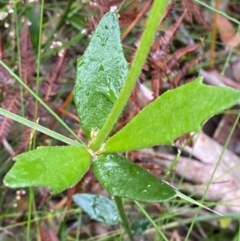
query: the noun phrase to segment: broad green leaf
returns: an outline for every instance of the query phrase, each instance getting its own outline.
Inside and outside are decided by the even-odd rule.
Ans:
[[[118,132],[106,142],[105,149],[106,152],[114,152],[127,151],[159,145],[172,144],[175,139],[182,135],[192,131],[200,131],[202,124],[213,115],[221,111],[234,105],[240,101],[240,91],[226,87],[215,87],[206,85],[202,83],[202,79],[201,77],[190,83],[173,90],[168,91],[154,101],[146,107],[122,129]]]
[[[124,56],[120,40],[120,32],[116,13],[107,13],[101,20],[91,39],[90,43],[84,54],[77,62],[77,73],[74,94],[74,99],[81,124],[85,134],[89,138],[92,129],[100,129],[103,125],[112,108],[114,103],[118,96],[128,70],[128,65],[124,57]]]
[[[165,183],[158,179],[152,175],[146,170],[136,165],[127,159],[122,156],[115,154],[111,154],[107,155],[103,155],[98,157],[98,159],[93,162],[93,170],[95,175],[101,184],[112,196],[116,196],[125,197],[130,199],[148,202],[159,202],[166,201],[174,197],[176,194],[174,189]]]
[[[93,219],[106,224],[110,225],[114,225],[119,223],[119,216],[117,208],[115,203],[112,201],[103,196],[99,195],[87,194],[75,194],[73,197],[74,202],[83,210]]]
[[[83,176],[88,170],[91,164],[91,157],[86,148],[85,147],[65,146],[57,146],[53,147],[40,147],[35,150],[24,153],[13,158],[16,162],[12,168],[7,174],[4,179],[4,184],[12,188],[28,187],[37,186],[42,186],[50,188],[54,194],[62,191],[76,184]]]

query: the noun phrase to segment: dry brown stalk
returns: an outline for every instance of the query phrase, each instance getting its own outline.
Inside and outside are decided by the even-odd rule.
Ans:
[[[1,105],[2,108],[16,114],[19,111],[20,107],[20,100],[19,95],[14,92],[10,90],[6,92],[6,95],[4,100]],[[10,119],[3,116],[0,116],[0,143],[7,137],[10,131],[13,124],[13,120]]]
[[[25,24],[21,32],[20,40],[21,38],[20,45],[21,64],[21,76],[22,80],[26,83],[29,83],[32,78],[33,74],[35,71],[35,67],[33,51],[31,42],[30,37],[28,26],[29,25]]]

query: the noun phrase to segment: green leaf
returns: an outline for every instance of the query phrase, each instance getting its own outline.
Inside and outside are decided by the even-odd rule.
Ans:
[[[35,52],[37,52],[38,48],[39,39],[40,25],[39,27],[40,18],[38,14],[35,10],[35,7],[33,7],[26,12],[28,12],[27,16],[28,15],[29,22],[31,22],[30,26],[29,24],[29,29],[31,41]]]
[[[53,147],[40,147],[35,150],[24,153],[13,158],[16,162],[12,168],[7,174],[4,179],[4,184],[12,188],[28,187],[37,186],[42,186],[50,188],[54,194],[62,191],[76,184],[83,176],[88,170],[91,164],[91,157],[86,148],[85,147],[65,146],[57,146]]]
[[[103,155],[98,157],[98,159],[93,162],[93,170],[95,175],[101,184],[112,196],[116,196],[125,197],[130,199],[148,202],[159,202],[166,201],[174,197],[176,194],[173,188],[163,182],[152,175],[146,170],[136,165],[127,159],[123,157],[116,154],[110,154],[108,155]]]
[[[136,220],[133,224],[132,222],[131,229],[133,231],[134,235],[142,235],[151,225],[151,224],[148,219],[144,218],[146,219],[140,219]]]
[[[109,225],[114,225],[119,223],[119,216],[117,208],[115,203],[112,201],[103,196],[99,195],[87,194],[75,194],[73,197],[74,202],[82,209],[93,219],[106,224]]]
[[[114,103],[118,96],[128,70],[128,65],[124,57],[120,39],[120,32],[116,13],[107,13],[101,20],[96,30],[91,39],[90,43],[83,56],[77,61],[77,74],[74,92],[74,100],[77,108],[78,116],[80,117],[81,125],[87,137],[89,138],[92,129],[101,129],[112,108]]]
[[[175,139],[182,135],[192,131],[200,131],[202,124],[213,115],[236,104],[240,99],[240,91],[226,87],[215,87],[202,84],[202,78],[200,77],[194,81],[181,87],[166,92],[146,107],[122,129],[118,132],[105,143],[105,152],[114,152],[127,151],[159,145],[172,144]]]

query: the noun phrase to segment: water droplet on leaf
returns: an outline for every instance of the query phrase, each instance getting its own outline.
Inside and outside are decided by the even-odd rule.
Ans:
[[[99,71],[104,71],[104,67],[101,63],[99,66]]]

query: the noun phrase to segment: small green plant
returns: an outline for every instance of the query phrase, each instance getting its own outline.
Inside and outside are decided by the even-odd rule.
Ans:
[[[77,75],[74,93],[74,98],[82,128],[89,141],[87,146],[83,144],[62,139],[71,146],[40,147],[36,149],[19,155],[13,159],[17,161],[4,178],[4,184],[10,188],[40,186],[49,187],[54,195],[78,183],[92,165],[94,174],[105,189],[114,197],[122,220],[129,231],[124,214],[121,210],[121,197],[147,202],[161,202],[170,200],[179,193],[169,185],[153,176],[146,170],[136,165],[118,153],[159,145],[171,145],[176,138],[191,131],[199,131],[206,120],[215,114],[237,103],[240,99],[240,92],[231,88],[215,87],[204,85],[201,77],[177,89],[168,91],[147,106],[123,128],[113,136],[109,137],[129,97],[146,57],[158,26],[158,21],[153,21],[156,16],[160,19],[161,14],[165,8],[167,1],[155,1],[149,19],[149,23],[143,35],[143,39],[131,68],[128,73],[128,64],[124,57],[120,39],[120,32],[116,13],[107,13],[100,22],[84,55],[77,62]],[[75,196],[74,201],[83,207],[90,201],[96,205],[100,202],[106,203],[101,197],[91,196]],[[117,224],[116,218],[110,215],[110,219],[102,219],[92,211],[91,217],[109,224]],[[111,214],[116,208],[112,206]],[[136,60],[141,62],[136,64]],[[86,211],[91,209],[86,207]],[[142,48],[145,45],[149,47]]]

